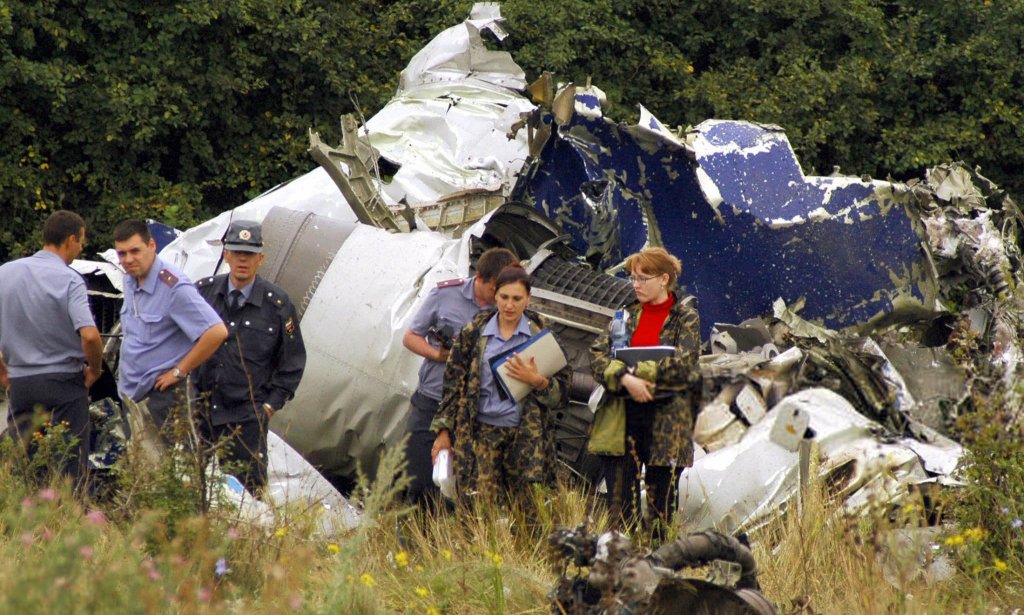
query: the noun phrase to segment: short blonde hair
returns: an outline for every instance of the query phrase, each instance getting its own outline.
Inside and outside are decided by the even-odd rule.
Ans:
[[[631,273],[639,272],[650,275],[656,275],[669,274],[668,289],[674,289],[682,269],[681,262],[677,257],[660,247],[645,249],[631,255],[625,260],[625,269]]]

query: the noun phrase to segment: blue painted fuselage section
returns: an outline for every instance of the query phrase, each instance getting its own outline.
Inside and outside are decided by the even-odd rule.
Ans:
[[[682,287],[698,298],[704,336],[715,322],[734,322],[771,312],[772,302],[781,296],[788,304],[806,298],[803,316],[836,328],[851,325],[892,309],[892,298],[900,292],[922,299],[911,273],[922,259],[917,236],[907,207],[892,200],[892,184],[851,178],[805,177],[782,131],[744,122],[709,121],[698,126],[691,142],[696,159],[683,148],[632,127],[577,115],[568,126],[560,127],[547,142],[526,191],[535,205],[571,235],[571,245],[599,269],[613,268],[629,255],[660,239],[664,246],[683,261]]]

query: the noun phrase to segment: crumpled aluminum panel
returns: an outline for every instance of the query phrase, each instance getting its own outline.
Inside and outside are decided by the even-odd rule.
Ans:
[[[325,474],[355,477],[358,463],[372,476],[381,453],[403,437],[410,397],[417,384],[418,369],[422,359],[404,348],[401,340],[422,301],[438,281],[468,275],[470,232],[457,241],[432,232],[394,233],[358,224],[339,248],[307,306],[301,324],[307,355],[306,371],[294,398],[272,419],[271,428]]]
[[[908,439],[886,444],[880,437],[882,427],[857,412],[847,400],[832,391],[818,388],[800,391],[786,398],[746,432],[739,442],[696,459],[691,467],[684,470],[679,481],[679,506],[682,521],[690,531],[714,529],[728,533],[755,525],[778,511],[795,496],[799,487],[799,453],[789,451],[771,440],[770,435],[778,413],[797,408],[808,414],[822,460],[820,471],[823,476],[845,481],[836,491],[848,496],[845,505],[852,513],[872,501],[889,501],[905,494],[907,485],[933,480],[926,470],[953,472],[963,452],[962,446],[944,439],[926,447]]]
[[[683,260],[682,285],[698,298],[704,336],[715,322],[736,322],[755,314],[769,313],[772,302],[781,296],[790,304],[804,298],[808,301],[802,315],[838,328],[865,321],[882,312],[889,312],[902,299],[926,303],[927,283],[908,193],[903,185],[848,177],[805,177],[782,129],[745,122],[709,120],[694,128],[684,146],[645,110],[640,126],[629,126],[577,113],[568,124],[556,130],[543,149],[539,166],[525,189],[537,209],[547,214],[572,236],[572,246],[595,265],[607,269],[616,267],[626,256],[649,245],[661,245]]]
[[[445,196],[477,191],[507,194],[528,153],[524,130],[512,139],[507,138],[513,123],[519,120],[520,113],[531,111],[535,106],[519,92],[525,87],[524,73],[507,52],[487,50],[479,35],[483,29],[502,37],[500,7],[494,3],[477,3],[466,21],[441,32],[413,58],[402,74],[402,84],[391,101],[358,130],[384,158],[400,167],[388,182],[379,184],[384,200],[393,207],[403,200],[415,210],[420,205],[433,206]],[[309,212],[344,222],[356,222],[356,217],[333,181],[321,167],[277,186],[256,198],[187,231],[160,253],[194,279],[226,271],[226,265],[215,271],[220,255],[220,246],[211,244],[222,237],[231,219],[262,220],[272,207]],[[112,253],[103,257],[117,263]]]

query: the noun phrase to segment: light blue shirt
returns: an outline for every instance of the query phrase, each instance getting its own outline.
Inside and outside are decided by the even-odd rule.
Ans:
[[[79,329],[95,325],[89,306],[86,285],[80,274],[66,265],[58,255],[47,250],[41,250],[31,256],[6,263],[0,269],[0,348],[10,377],[16,378],[41,374],[81,372],[85,361]]]
[[[126,275],[124,283],[124,300],[121,312],[121,322],[124,335],[121,348],[118,388],[121,395],[139,401],[148,395],[159,375],[175,366],[191,349],[197,339],[211,327],[222,322],[221,318],[201,296],[191,281],[179,270],[156,257],[148,275],[140,287],[132,276]]]
[[[245,304],[249,299],[252,293],[255,279],[244,286],[240,288],[235,286],[233,282],[229,276],[227,283],[228,285],[228,291],[227,295],[230,299],[230,293],[235,290],[240,290],[242,297],[242,304]]]
[[[432,326],[442,329],[447,326],[455,339],[461,330],[482,308],[476,302],[474,291],[475,275],[463,281],[461,285],[432,289],[416,314],[410,326],[410,330],[417,335],[426,338],[430,344],[436,348],[440,344],[431,336],[427,336],[428,329]],[[420,368],[417,392],[436,401],[441,400],[445,363],[424,359]]]
[[[512,399],[503,397],[499,391],[493,372],[490,368],[490,360],[503,353],[512,350],[530,340],[531,336],[528,320],[525,315],[521,317],[516,329],[507,340],[501,337],[498,321],[499,315],[495,314],[487,323],[481,333],[487,340],[484,352],[484,367],[480,371],[481,376],[479,405],[478,409],[477,420],[486,424],[499,427],[517,427],[521,419],[521,413],[517,402]]]

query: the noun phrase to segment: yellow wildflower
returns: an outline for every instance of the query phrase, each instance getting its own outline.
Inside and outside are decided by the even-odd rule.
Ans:
[[[424,571],[424,567],[421,565],[417,564],[414,568],[415,571],[418,572],[422,572]]]
[[[496,553],[491,554],[491,558],[493,562],[496,567],[501,567],[503,560],[500,554]]]
[[[441,613],[438,609],[434,607],[431,607],[426,610],[426,615],[441,615]]]
[[[425,597],[429,595],[429,590],[426,588],[421,586],[415,588],[415,592],[418,596],[423,597]]]
[[[1008,566],[1006,562],[998,558],[994,558],[993,567],[994,565],[995,570],[1001,572],[1007,570]]]
[[[406,551],[399,551],[395,556],[395,562],[398,567],[403,568],[409,565],[409,557]]]
[[[953,536],[947,537],[944,542],[946,546],[956,546],[960,545],[964,543],[964,539],[963,535],[958,534]]]
[[[331,543],[327,545],[327,550],[332,554],[338,554],[340,551],[340,547],[335,543]]]
[[[445,559],[449,561],[452,559],[453,555],[452,551],[451,551],[447,549],[442,549],[441,554],[444,558]]]
[[[971,528],[964,531],[964,537],[968,540],[973,542],[977,542],[981,540],[984,536],[984,529],[977,527]]]
[[[286,526],[283,526],[274,531],[274,537],[278,538],[282,538],[287,534],[287,530]]]
[[[369,587],[374,587],[376,584],[375,579],[368,573],[363,573],[360,577],[360,582]]]

